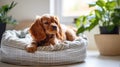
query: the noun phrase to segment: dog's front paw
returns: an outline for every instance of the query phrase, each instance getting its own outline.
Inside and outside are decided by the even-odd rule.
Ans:
[[[26,48],[27,52],[33,53],[37,50],[37,46],[34,44],[30,44],[32,45],[27,45]]]

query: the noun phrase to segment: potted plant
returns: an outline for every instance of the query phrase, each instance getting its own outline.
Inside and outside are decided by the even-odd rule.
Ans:
[[[16,24],[16,20],[11,17],[13,16],[8,16],[8,12],[14,7],[15,7],[17,3],[14,2],[14,1],[9,5],[7,4],[0,7],[0,43],[1,41],[2,35],[5,31],[6,27],[6,24]]]
[[[119,34],[120,18],[119,20],[120,16],[120,12],[119,11],[120,9],[116,8],[116,6],[118,2],[117,2],[114,0],[97,0],[95,3],[91,4],[89,4],[90,7],[94,7],[96,9],[94,10],[90,13],[91,14],[84,16],[79,16],[81,17],[77,18],[76,23],[77,28],[78,26],[77,34],[82,33],[86,31],[91,31],[91,30],[95,28],[93,27],[99,26],[100,32],[100,34],[95,35],[95,39],[96,43],[101,55],[120,55],[120,44],[119,46],[120,42],[120,36],[118,35],[112,35],[115,34]]]

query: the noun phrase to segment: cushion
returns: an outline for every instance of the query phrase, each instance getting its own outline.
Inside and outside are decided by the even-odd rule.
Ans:
[[[19,31],[13,30],[9,30],[4,33],[2,38],[1,45],[1,61],[4,62],[15,64],[24,65],[56,65],[67,64],[81,62],[85,60],[86,55],[87,39],[86,37],[82,36],[81,36],[75,40],[73,41],[65,41],[62,43],[57,44],[53,46],[52,45],[48,46],[42,46],[38,47],[38,50],[34,53],[28,53],[25,49],[26,45],[27,45],[31,44],[32,40],[32,39],[29,33],[28,34],[28,29],[30,28],[26,28],[26,29]]]

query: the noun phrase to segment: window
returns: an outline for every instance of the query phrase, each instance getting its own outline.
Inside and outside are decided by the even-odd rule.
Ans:
[[[75,20],[73,19],[81,15],[85,15],[90,13],[92,9],[93,10],[95,8],[89,8],[88,3],[91,3],[96,1],[97,0],[51,0],[51,4],[55,4],[54,5],[54,11],[51,11],[52,13],[55,12],[53,13],[59,17],[61,22],[66,24],[70,24]],[[54,3],[52,2],[54,1]]]
[[[77,16],[89,14],[91,11],[92,10],[95,8],[89,8],[88,3],[95,1],[96,0],[62,0],[62,6],[61,4],[62,8],[62,16],[68,16],[66,17],[73,16]]]

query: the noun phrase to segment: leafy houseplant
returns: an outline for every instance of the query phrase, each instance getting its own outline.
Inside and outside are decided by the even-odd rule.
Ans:
[[[97,0],[95,3],[91,4],[88,5],[91,7],[95,7],[96,9],[92,11],[89,15],[83,16],[78,17],[76,21],[76,24],[78,28],[77,33],[77,34],[82,33],[86,31],[92,31],[90,30],[94,29],[95,26],[99,25],[100,31],[101,34],[96,34],[95,37],[96,44],[101,55],[113,56],[120,55],[120,35],[110,35],[112,34],[116,34],[116,33],[118,34],[119,32],[118,28],[120,25],[120,7],[119,9],[120,4],[120,0],[106,0],[108,1],[104,0]],[[101,29],[105,30],[101,32]],[[106,34],[108,35],[105,35]]]
[[[119,17],[120,17],[120,16],[119,14],[119,16],[115,14],[117,13],[115,12],[119,13],[120,15],[120,12],[118,12],[118,9],[115,9],[116,5],[116,1],[112,0],[106,0],[108,1],[102,0],[97,0],[95,3],[91,4],[88,5],[91,7],[95,7],[96,9],[92,11],[89,15],[84,16],[80,16],[78,19],[77,17],[76,24],[79,28],[78,29],[77,34],[82,33],[85,31],[89,31],[93,29],[95,26],[99,25],[100,29],[103,29],[101,28],[105,29],[105,32],[100,32],[103,34],[114,34],[113,31],[118,34],[119,33],[117,28],[118,28],[118,27],[120,24],[120,20],[117,18],[115,17]],[[115,31],[116,30],[118,31]]]
[[[15,3],[14,1],[9,5],[7,4],[0,7],[0,43],[1,41],[2,35],[4,32],[6,28],[6,24],[16,24],[17,21],[16,20],[11,17],[13,16],[8,16],[8,12],[14,7],[15,7],[17,3]]]

